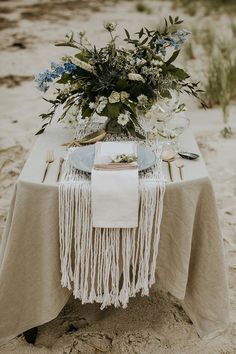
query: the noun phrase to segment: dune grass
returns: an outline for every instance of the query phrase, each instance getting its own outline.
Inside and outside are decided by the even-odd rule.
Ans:
[[[228,124],[230,102],[236,98],[236,57],[234,49],[235,45],[231,41],[227,40],[220,40],[212,56],[209,60],[208,67],[206,73],[206,80],[204,89],[205,91],[205,99],[209,107],[219,104],[222,108],[224,124]]]
[[[192,41],[187,42],[185,46],[185,60],[193,60],[193,67],[195,65],[194,60],[198,60],[199,54],[201,58],[201,65],[196,66],[201,72],[204,93],[202,98],[203,98],[209,108],[219,105],[222,110],[224,126],[222,133],[225,137],[232,135],[232,130],[228,125],[230,109],[230,105],[236,98],[236,22],[232,19],[223,30],[219,30],[216,26],[206,23],[202,25],[195,25],[192,29]]]
[[[196,58],[195,55],[194,51],[193,44],[190,40],[189,42],[187,42],[184,48],[184,55],[186,60],[192,60]]]
[[[174,8],[179,7],[183,7],[184,11],[190,15],[193,16],[195,15],[199,8],[200,5],[203,10],[204,10],[205,15],[208,15],[212,13],[217,11],[222,12],[232,13],[232,12],[236,13],[236,1],[234,0],[181,0],[172,0]]]

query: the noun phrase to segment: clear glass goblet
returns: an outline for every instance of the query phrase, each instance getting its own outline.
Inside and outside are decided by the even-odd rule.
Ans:
[[[180,113],[178,113],[174,115],[173,119],[171,119],[165,122],[157,122],[156,127],[157,130],[159,135],[162,139],[163,140],[163,144],[166,145],[171,146],[177,153],[179,150],[179,136],[189,127],[190,121],[190,120]]]
[[[169,92],[171,96],[170,98],[160,98],[158,99],[156,104],[155,105],[155,111],[157,115],[157,120],[160,121],[167,121],[172,118],[176,111],[179,105],[179,92],[175,90],[169,90]]]
[[[156,122],[156,116],[153,111],[153,110],[148,111],[148,112],[141,110],[137,110],[137,118],[138,122],[145,134],[145,143],[147,147],[148,145],[148,138],[149,134],[155,126]]]

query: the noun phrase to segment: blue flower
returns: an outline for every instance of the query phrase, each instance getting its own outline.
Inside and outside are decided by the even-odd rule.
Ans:
[[[179,49],[179,42],[177,42],[174,38],[170,36],[167,36],[165,37],[169,45],[175,48],[175,50]]]
[[[51,67],[52,71],[51,74],[54,79],[58,78],[65,73],[65,71],[64,67],[60,65],[53,62],[51,63]]]
[[[55,77],[59,77],[65,73],[65,70],[63,66],[59,66],[55,69],[54,74],[55,75],[57,76]]]
[[[69,62],[65,62],[63,65],[57,64],[55,62],[51,62],[51,71],[47,70],[38,74],[35,78],[35,81],[39,90],[45,92],[47,91],[49,87],[49,83],[53,82],[54,80],[59,78],[65,73],[73,73],[76,69],[77,68],[75,64]]]
[[[53,77],[51,72],[48,70],[44,71],[46,72],[42,72],[38,74],[35,78],[35,81],[40,91],[46,92],[49,87],[48,83],[52,82],[53,81]]]
[[[77,68],[78,67],[74,64],[69,62],[65,62],[67,63],[64,63],[64,67],[66,72],[71,73],[73,73]]]
[[[180,30],[176,32],[176,36],[177,36],[179,41],[177,42],[180,44],[184,44],[187,39],[187,37],[190,33],[191,35],[191,32],[186,30]]]
[[[156,41],[156,45],[161,46],[163,46],[165,44],[165,40],[164,39],[160,39]]]
[[[55,70],[58,65],[59,64],[54,63],[56,62],[51,62],[51,69],[54,70]]]

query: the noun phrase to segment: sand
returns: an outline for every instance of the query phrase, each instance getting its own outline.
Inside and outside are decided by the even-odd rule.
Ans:
[[[97,305],[82,306],[79,302],[72,299],[56,319],[40,327],[35,347],[27,344],[22,336],[12,340],[0,348],[0,354],[17,353],[23,354],[30,353],[80,353],[84,354],[97,353],[120,353],[141,354],[168,353],[182,354],[186,353],[223,354],[236,353],[236,163],[235,159],[236,143],[236,135],[226,140],[219,133],[223,123],[220,108],[203,111],[188,98],[189,114],[191,126],[201,149],[214,185],[224,241],[229,279],[231,313],[233,324],[231,329],[225,334],[209,341],[200,340],[193,326],[176,299],[166,293],[157,285],[152,288],[150,297],[139,297],[132,299],[126,310],[109,308],[102,312]],[[64,48],[55,48],[52,44],[71,30],[80,31],[85,29],[91,41],[100,44],[104,43],[107,37],[102,25],[104,21],[113,20],[119,23],[118,32],[122,35],[122,27],[127,27],[131,32],[137,30],[142,24],[153,28],[162,16],[173,12],[168,1],[147,1],[146,4],[152,9],[151,14],[136,12],[136,1],[105,2],[91,1],[61,1],[37,0],[5,1],[1,0],[0,5],[0,104],[1,111],[0,120],[0,239],[3,231],[14,185],[35,139],[34,135],[41,125],[38,115],[46,110],[48,106],[40,97],[40,93],[35,89],[32,79],[33,74],[48,67],[49,63],[69,51]],[[189,24],[208,22],[213,19],[184,16]],[[232,127],[236,128],[235,124],[236,106],[232,106],[230,121]],[[227,22],[227,18],[222,16],[217,24]],[[201,57],[195,68],[201,67]],[[195,76],[204,74],[195,70]],[[182,15],[182,10],[178,10],[176,15]],[[187,66],[192,67],[191,62],[187,62]]]

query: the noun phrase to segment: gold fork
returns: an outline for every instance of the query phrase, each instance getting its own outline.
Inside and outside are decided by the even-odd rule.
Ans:
[[[43,183],[46,177],[48,170],[50,162],[51,164],[54,160],[54,155],[52,150],[48,150],[46,154],[46,164],[42,180],[42,184]]]

